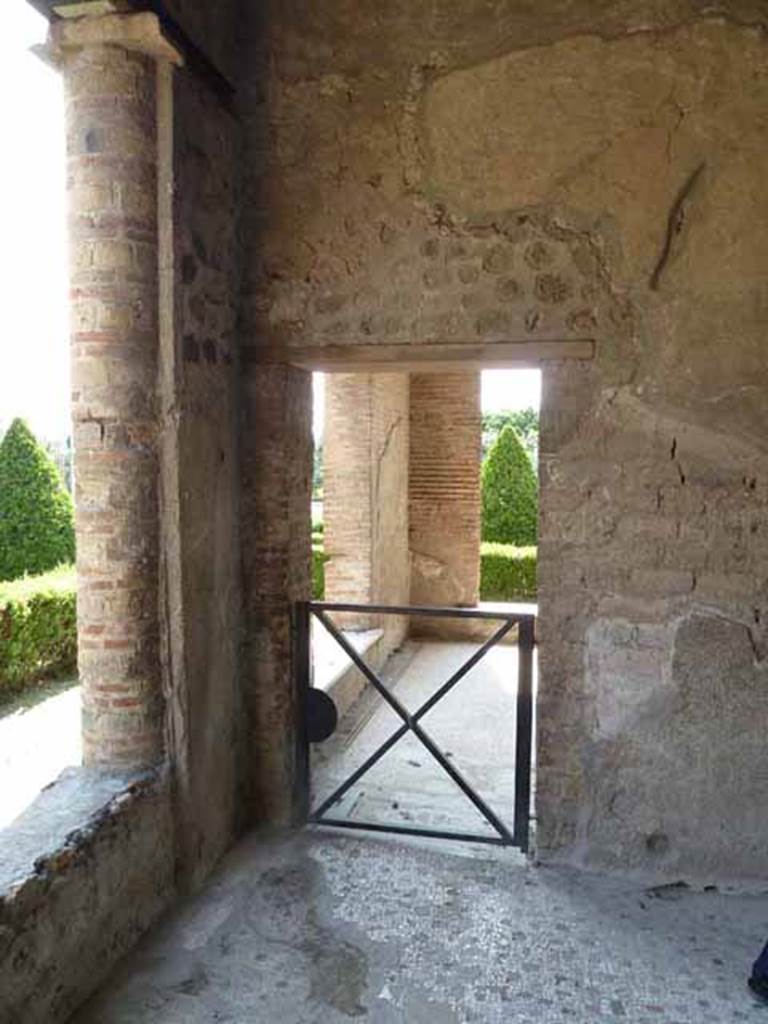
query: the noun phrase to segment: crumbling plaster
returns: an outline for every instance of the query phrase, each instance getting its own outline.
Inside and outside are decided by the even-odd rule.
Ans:
[[[245,249],[245,334],[271,344],[595,338],[597,349],[593,364],[546,363],[542,415],[540,591],[541,676],[537,810],[540,853],[597,864],[707,873],[760,874],[765,868],[754,844],[740,839],[768,831],[768,814],[753,803],[767,716],[762,702],[768,563],[764,516],[768,503],[765,321],[766,203],[759,166],[766,141],[765,5],[546,3],[533,11],[510,4],[398,4],[384,12],[366,3],[318,9],[297,1],[266,11],[248,50],[262,75],[252,79],[245,110],[252,192],[244,215],[256,244]],[[732,783],[719,791],[696,758],[677,777],[642,751],[627,690],[627,665],[642,664],[641,680],[661,673],[671,693],[690,696],[664,704],[670,757],[685,749],[694,729],[702,750],[731,759]],[[746,693],[754,711],[723,734],[711,690],[728,676],[735,716]],[[662,646],[645,653],[641,634],[623,631],[625,622],[647,625]],[[619,724],[608,748],[598,729],[608,707]],[[680,653],[693,622],[711,641]],[[629,813],[616,814],[618,781],[632,796]],[[708,800],[708,819],[690,810]],[[651,684],[640,705],[655,706]],[[727,840],[711,840],[714,820]]]

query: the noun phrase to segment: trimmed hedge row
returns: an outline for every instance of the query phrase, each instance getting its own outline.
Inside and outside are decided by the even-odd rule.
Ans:
[[[481,571],[480,594],[482,600],[502,602],[511,601],[535,601],[537,594],[537,547],[522,547],[484,542],[481,546]],[[325,591],[325,565],[329,557],[323,551],[322,544],[315,541],[313,545],[312,594],[314,600],[323,600]]]
[[[487,601],[534,601],[537,595],[537,550],[536,546],[522,547],[486,542],[481,545],[481,574],[480,591],[481,599]]]
[[[43,679],[75,673],[77,665],[76,580],[74,567],[63,567],[41,576],[29,577],[0,587],[0,699]]]
[[[325,565],[329,558],[323,551],[322,544],[315,543],[313,537],[312,556],[312,596],[313,600],[323,600],[325,591]]]

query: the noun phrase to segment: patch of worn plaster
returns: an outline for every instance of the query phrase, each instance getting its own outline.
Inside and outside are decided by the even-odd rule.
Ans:
[[[415,603],[434,603],[434,590],[439,587],[441,598],[441,603],[446,604],[460,603],[464,592],[461,582],[449,565],[440,560],[416,551],[411,551],[411,567],[412,593]]]
[[[615,239],[624,279],[653,281],[660,253],[668,248],[664,265],[678,274],[694,269],[715,288],[714,267],[706,257],[715,238],[745,269],[752,242],[734,236],[731,216],[743,217],[748,206],[762,222],[761,198],[736,184],[743,160],[752,159],[765,143],[761,114],[766,100],[764,75],[765,45],[761,32],[709,18],[660,33],[640,32],[608,39],[589,35],[568,38],[554,44],[518,50],[467,69],[455,70],[428,83],[421,110],[426,191],[452,209],[468,213],[543,207],[579,211]],[[677,240],[675,198],[705,160],[710,170],[693,230]],[[666,247],[671,221],[677,243]]]
[[[654,706],[666,700],[673,686],[672,672],[675,638],[681,619],[661,623],[634,623],[627,620],[601,618],[590,624],[586,634],[585,657],[585,673],[587,692],[594,694],[597,738],[613,738],[632,730],[639,719],[647,714]]]

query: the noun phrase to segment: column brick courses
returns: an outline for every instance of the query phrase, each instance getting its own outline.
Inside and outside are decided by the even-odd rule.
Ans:
[[[55,24],[50,47],[62,66],[66,97],[70,262],[70,318],[77,550],[79,671],[83,689],[83,734],[85,763],[138,767],[155,762],[163,753],[163,709],[159,639],[159,478],[157,377],[158,371],[157,59],[158,51],[141,52],[135,31],[137,25],[149,40],[157,25],[143,17],[127,16]]]
[[[479,598],[480,515],[480,463],[481,421],[479,372],[411,374],[410,426],[409,531],[412,566],[411,597],[414,604],[474,606]]]

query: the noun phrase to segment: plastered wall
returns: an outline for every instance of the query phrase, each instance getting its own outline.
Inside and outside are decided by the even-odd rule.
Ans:
[[[665,874],[758,876],[764,873],[766,688],[768,436],[764,398],[768,377],[765,331],[766,202],[760,174],[766,139],[766,47],[759,4],[546,2],[531,8],[460,3],[335,4],[332,9],[299,1],[265,7],[245,33],[250,62],[246,90],[249,194],[243,220],[258,242],[246,252],[242,314],[249,335],[274,345],[594,339],[595,361],[545,364],[542,416],[538,841],[542,855]]]

